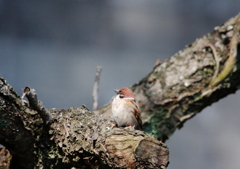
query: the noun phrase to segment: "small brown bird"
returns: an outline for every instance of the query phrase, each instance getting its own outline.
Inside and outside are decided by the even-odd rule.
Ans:
[[[115,120],[118,127],[125,127],[125,129],[133,127],[138,130],[143,130],[141,116],[139,109],[136,103],[135,98],[132,91],[128,88],[123,88],[119,90],[115,90],[115,91],[117,94],[116,98],[115,96],[112,102],[112,109],[113,119]]]

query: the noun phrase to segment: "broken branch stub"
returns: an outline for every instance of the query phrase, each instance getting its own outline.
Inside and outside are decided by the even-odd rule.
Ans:
[[[31,88],[27,86],[27,87],[24,88],[23,93],[22,100],[24,96],[26,96],[29,102],[29,104],[32,108],[38,112],[44,122],[45,125],[47,125],[52,118],[52,116],[50,112],[45,108],[42,102],[38,99],[35,89],[31,89]]]

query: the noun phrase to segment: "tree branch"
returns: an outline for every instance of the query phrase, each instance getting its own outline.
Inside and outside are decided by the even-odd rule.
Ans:
[[[108,119],[90,112],[85,106],[78,108],[70,108],[66,110],[49,110],[53,120],[46,124],[49,118],[44,119],[39,110],[38,113],[30,107],[23,105],[21,99],[9,85],[1,77],[0,82],[0,143],[7,147],[13,156],[11,168],[68,168],[72,167],[85,168],[166,168],[168,163],[169,153],[167,147],[161,142],[148,135],[141,131],[135,130],[125,130],[117,128],[111,129],[112,121]],[[138,83],[131,87],[141,108],[145,131],[152,134],[159,139],[165,140],[172,135],[175,130],[183,125],[185,121],[191,118],[207,106],[236,91],[240,83],[239,42],[239,16],[232,18],[220,27],[216,27],[213,32],[196,41],[164,62],[155,66],[152,72]],[[111,105],[109,104],[100,109],[97,113],[102,114],[111,115]]]
[[[94,83],[92,96],[93,100],[93,111],[97,110],[98,106],[98,92],[99,86],[100,76],[102,68],[101,66],[98,66],[96,72],[95,79]]]
[[[44,123],[45,124],[47,125],[52,118],[51,114],[50,113],[43,105],[43,104],[38,98],[35,90],[30,88],[31,87],[25,87],[23,91],[23,94],[22,99],[23,99],[25,95],[29,101],[30,106],[35,110],[38,112],[42,119]]]
[[[22,102],[21,98],[17,95],[10,85],[6,84],[4,79],[0,78],[0,143],[7,147],[10,151],[13,156],[12,162],[13,168],[18,166],[20,168],[33,168],[35,160],[34,157],[34,144],[38,139],[33,137],[39,135],[38,131],[42,126],[42,121],[36,112],[22,106]],[[22,163],[18,163],[19,160]]]
[[[236,17],[232,18],[223,25],[219,27],[216,27],[214,31],[199,39],[161,64],[154,67],[153,71],[138,83],[132,86],[132,89],[141,108],[144,127],[145,132],[151,133],[153,132],[158,139],[165,140],[169,138],[177,128],[180,128],[185,122],[193,117],[199,112],[206,107],[230,94],[235,92],[240,84],[239,53],[240,48],[239,41],[240,13]],[[111,116],[111,106],[110,103],[99,109],[96,113]]]
[[[66,110],[58,110],[54,109],[45,111],[50,112],[53,119],[46,125],[42,117],[40,108],[44,107],[42,103],[34,105],[31,102],[37,103],[41,102],[37,98],[35,91],[33,92],[34,96],[30,103],[38,112],[29,107],[24,106],[21,99],[10,86],[6,83],[4,79],[0,78],[0,143],[6,146],[13,156],[11,168],[59,168],[57,169],[74,167],[81,168],[136,168],[166,168],[168,164],[169,153],[167,147],[161,142],[146,134],[141,131],[135,130],[126,130],[118,128],[112,129],[112,121],[97,115],[90,111],[84,106],[77,108],[70,108]],[[25,92],[31,95],[32,90],[28,87]]]

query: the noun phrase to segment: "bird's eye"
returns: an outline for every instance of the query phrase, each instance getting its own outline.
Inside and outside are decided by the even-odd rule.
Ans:
[[[120,94],[119,97],[119,98],[123,98],[124,96]]]

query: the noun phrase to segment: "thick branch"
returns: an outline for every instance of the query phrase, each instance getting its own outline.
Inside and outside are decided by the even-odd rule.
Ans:
[[[239,41],[240,13],[237,17],[232,18],[223,25],[215,28],[213,32],[199,39],[161,64],[154,67],[153,71],[149,75],[142,79],[139,83],[132,86],[132,89],[141,108],[144,125],[144,130],[149,133],[153,132],[158,139],[165,140],[170,136],[171,136],[176,129],[181,127],[185,121],[193,117],[204,108],[229,94],[233,93],[237,90],[240,83],[239,52]],[[111,116],[111,107],[109,103],[96,112],[110,116]]]
[[[13,160],[11,168],[69,168],[73,167],[80,168],[115,168],[119,167],[124,168],[166,168],[168,164],[169,153],[167,147],[161,142],[146,134],[141,131],[135,130],[126,130],[118,128],[111,129],[112,121],[97,115],[90,111],[84,106],[77,108],[72,108],[65,110],[47,110],[53,118],[46,126],[41,117],[41,111],[37,112],[24,106],[21,99],[7,83],[2,79],[0,79],[0,122],[0,142],[10,150],[13,156]],[[33,98],[37,98],[35,91]],[[44,107],[41,103],[40,107]]]
[[[112,122],[87,110],[84,106],[80,108],[71,108],[67,110],[49,110],[54,119],[47,125],[43,125],[43,121],[38,112],[22,105],[22,100],[4,80],[0,78],[0,143],[6,146],[10,151],[16,164],[22,168],[44,167],[45,168],[68,168],[72,167],[85,168],[155,168],[165,168],[168,163],[168,150],[165,145],[161,142],[140,131],[135,130],[111,129]],[[153,133],[157,138],[165,140],[178,128],[187,120],[191,118],[207,106],[236,91],[240,83],[239,46],[239,16],[231,19],[222,26],[217,28],[211,33],[196,41],[185,49],[176,54],[161,64],[156,65],[151,73],[132,87],[142,111],[145,132]],[[111,114],[110,103],[99,110],[100,114]],[[12,168],[18,168],[13,165]]]
[[[39,126],[39,120],[41,123],[41,120],[35,118],[36,113],[22,106],[21,98],[17,95],[10,85],[6,84],[4,79],[0,78],[0,143],[7,147],[10,151],[13,156],[12,165],[16,164],[20,168],[33,168],[35,159],[34,158],[34,143],[38,140],[34,137],[41,126]],[[33,126],[36,130],[30,130]],[[16,162],[21,160],[21,163]]]

